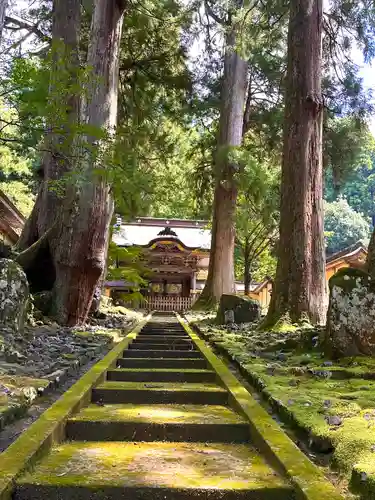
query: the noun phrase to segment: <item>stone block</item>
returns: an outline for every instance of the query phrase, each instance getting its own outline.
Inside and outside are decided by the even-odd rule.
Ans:
[[[224,324],[228,322],[228,320],[233,318],[233,322],[238,324],[241,323],[250,323],[259,320],[261,311],[259,302],[247,297],[227,294],[222,294],[216,319],[218,324]],[[233,311],[233,313],[229,313],[229,311]]]
[[[370,356],[375,355],[375,289],[369,275],[362,270],[350,268],[346,268],[337,272],[329,281],[330,295],[326,329],[324,338],[325,350],[327,354],[336,357],[365,355]]]

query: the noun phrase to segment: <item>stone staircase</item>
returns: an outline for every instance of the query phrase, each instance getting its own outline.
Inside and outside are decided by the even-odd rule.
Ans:
[[[118,367],[107,372],[107,380],[92,391],[92,402],[66,423],[66,439],[38,463],[34,471],[23,476],[18,481],[14,497],[19,500],[102,500],[106,499],[153,500],[222,499],[227,500],[246,499],[261,500],[270,499],[281,500],[294,498],[294,492],[289,483],[277,473],[251,445],[248,422],[228,405],[229,394],[220,384],[220,380],[174,316],[154,316],[118,361]]]

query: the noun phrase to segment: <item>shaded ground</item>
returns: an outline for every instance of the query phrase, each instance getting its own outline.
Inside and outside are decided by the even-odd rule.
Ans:
[[[346,358],[334,362],[324,357],[319,347],[319,329],[306,328],[288,332],[258,332],[250,325],[243,325],[226,328],[213,324],[209,318],[204,319],[196,316],[189,316],[199,320],[199,327],[208,339],[222,351],[226,353],[240,365],[242,372],[263,395],[283,420],[289,423],[307,438],[310,449],[330,456],[332,465],[348,478],[356,488],[362,492],[363,498],[374,498],[375,458],[375,359],[363,357],[359,358]]]
[[[100,358],[117,342],[122,338],[123,332],[129,330],[139,316],[121,308],[113,308],[113,310],[101,315],[101,319],[92,319],[89,324],[79,330],[61,327],[47,320],[34,326],[28,325],[22,335],[17,335],[4,328],[0,328],[0,431],[15,420],[26,415],[30,406],[43,396],[45,398],[59,390],[65,382],[73,381],[80,377],[91,362]]]

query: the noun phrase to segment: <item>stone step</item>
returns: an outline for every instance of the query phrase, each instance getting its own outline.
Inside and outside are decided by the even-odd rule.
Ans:
[[[140,358],[131,358],[119,358],[117,361],[119,367],[124,368],[177,368],[182,369],[187,368],[202,369],[207,368],[208,364],[204,358],[152,358],[148,357]]]
[[[215,382],[216,378],[216,373],[213,371],[202,369],[171,369],[153,368],[149,369],[140,368],[136,369],[121,369],[109,370],[107,373],[107,379],[114,381],[126,381],[149,382]]]
[[[185,344],[178,343],[174,343],[172,339],[167,343],[163,343],[161,344],[148,342],[146,343],[142,342],[142,343],[135,342],[130,345],[128,349],[135,350],[156,350],[160,351],[167,350],[179,350],[177,351],[186,350],[196,350],[195,344],[191,343],[183,343]]]
[[[158,334],[162,333],[167,334],[182,334],[187,335],[186,331],[182,328],[175,329],[167,328],[144,328],[140,331],[145,332],[149,332],[153,334]]]
[[[151,335],[138,335],[136,339],[137,342],[150,342],[160,343],[173,341],[176,342],[192,342],[192,340],[187,336],[169,336],[159,335],[155,336]]]
[[[137,335],[143,337],[141,336],[151,335],[155,337],[160,337],[165,336],[174,337],[191,338],[184,332],[174,332],[162,331],[158,332],[152,331],[142,331]]]
[[[79,414],[67,422],[66,435],[67,440],[94,441],[100,437],[101,441],[167,441],[243,443],[249,441],[249,426],[247,422],[229,408],[224,406],[184,405],[119,405],[91,406],[83,409]]]
[[[291,500],[294,496],[290,485],[270,468],[254,449],[248,445],[188,443],[164,442],[143,443],[105,442],[71,442],[55,447],[38,465],[34,471],[26,474],[18,481],[14,497],[17,500],[148,500],[236,500]]]
[[[185,337],[163,336],[158,336],[156,337],[152,335],[146,335],[142,336],[137,336],[136,341],[138,343],[142,343],[155,342],[159,344],[168,343],[172,341],[172,342],[180,344],[191,343],[192,343],[192,341],[189,336]]]
[[[132,350],[128,349],[123,352],[123,358],[182,358],[195,358],[197,359],[202,358],[200,351],[170,350],[160,350],[156,351],[148,350]]]
[[[92,401],[107,404],[125,403],[144,404],[193,404],[226,405],[228,402],[228,394],[226,390],[215,384],[189,383],[143,382],[129,382],[107,381],[92,390]]]

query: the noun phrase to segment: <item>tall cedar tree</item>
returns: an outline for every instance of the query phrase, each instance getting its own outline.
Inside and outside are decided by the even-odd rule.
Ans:
[[[288,315],[293,322],[307,319],[314,323],[324,323],[325,317],[326,296],[322,188],[322,123],[323,107],[321,91],[322,57],[322,0],[291,0],[290,5],[290,13],[288,39],[288,63],[286,85],[281,193],[280,234],[278,261],[275,283],[266,323],[271,324],[281,317]]]
[[[214,170],[215,178],[211,248],[208,276],[204,289],[196,304],[197,308],[216,305],[222,294],[234,293],[234,256],[235,234],[235,217],[237,197],[237,190],[235,176],[240,167],[231,159],[231,149],[242,145],[243,116],[247,84],[247,63],[238,52],[240,23],[235,19],[236,11],[228,16],[233,18],[231,26],[227,29],[224,62],[224,71],[221,94],[221,106],[218,139]],[[238,10],[242,7],[242,2],[235,2]]]
[[[34,291],[49,290],[53,287],[58,269],[56,254],[59,244],[59,231],[57,226],[61,224],[60,212],[62,208],[63,196],[59,196],[56,190],[52,189],[53,183],[60,182],[64,175],[74,168],[72,157],[73,135],[78,123],[80,106],[80,99],[77,91],[78,81],[78,65],[80,20],[80,0],[54,0],[53,5],[52,28],[52,61],[50,74],[49,97],[50,110],[48,127],[50,131],[44,139],[44,148],[45,152],[42,161],[42,180],[34,207],[17,244],[17,249],[21,251],[18,260],[25,269]]]
[[[0,0],[0,40],[1,40],[3,28],[4,28],[5,18],[6,12],[8,5],[8,0]]]
[[[84,166],[85,181],[78,191],[74,187],[65,201],[62,222],[60,243],[57,250],[58,271],[54,287],[55,295],[55,312],[60,322],[70,325],[79,324],[85,322],[90,309],[96,288],[105,271],[109,244],[110,226],[114,208],[110,186],[105,175],[99,176],[94,172],[105,169],[105,156],[101,155],[104,146],[96,134],[87,137],[90,154]],[[114,137],[117,120],[119,68],[119,54],[125,2],[121,0],[96,0],[91,26],[90,39],[87,61],[87,66],[94,76],[94,81],[89,87],[85,107],[84,120],[89,129],[106,131],[110,137]]]
[[[49,168],[49,159],[44,166],[44,181],[33,211],[20,240],[21,249],[37,241],[37,243],[20,254],[19,259],[24,266],[26,261],[30,260],[30,271],[40,268],[41,256],[52,266],[54,314],[61,324],[74,325],[85,321],[91,305],[95,289],[104,271],[108,248],[109,228],[113,210],[113,203],[110,192],[110,187],[104,175],[98,176],[96,172],[103,169],[102,141],[98,137],[98,129],[113,135],[117,118],[118,77],[119,67],[119,49],[125,4],[119,0],[97,0],[95,5],[91,26],[87,65],[88,70],[92,72],[92,84],[88,85],[83,120],[87,130],[93,131],[93,136],[85,136],[85,146],[86,156],[80,169],[84,178],[84,182],[67,184],[64,201],[56,196],[50,188],[50,180],[60,178],[66,171],[65,161],[55,161],[60,156],[53,146],[60,138],[53,137],[51,156],[57,165],[56,171]],[[78,15],[80,2],[76,0],[63,1],[55,0],[55,14],[61,9],[59,16],[55,15],[53,25],[53,38],[62,40],[63,44],[67,45],[66,35],[67,25],[71,30],[75,24],[71,19]],[[56,27],[65,23],[65,30],[59,32]],[[64,159],[73,157],[64,150]],[[73,108],[67,104],[67,113]]]

